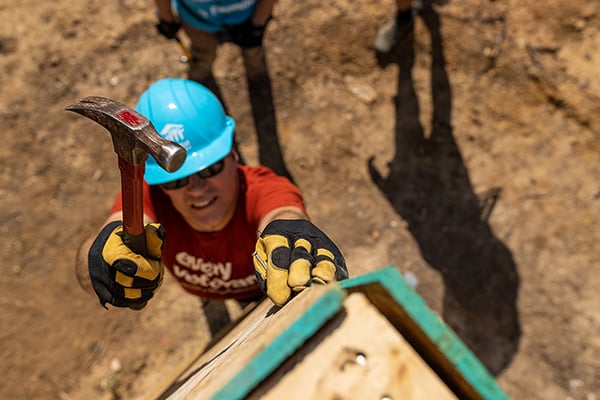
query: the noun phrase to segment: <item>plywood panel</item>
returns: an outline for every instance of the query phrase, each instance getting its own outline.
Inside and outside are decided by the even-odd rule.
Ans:
[[[435,314],[412,288],[408,286],[399,272],[395,267],[389,267],[344,281],[339,284],[350,293],[358,292],[366,295],[370,301],[392,324],[454,393],[462,399],[477,400],[508,400],[509,398],[477,358],[460,339],[444,322],[439,315]]]
[[[356,293],[349,296],[344,302],[344,309],[296,353],[293,358],[284,364],[252,393],[249,399],[279,400],[332,399],[380,400],[384,399],[423,400],[456,400],[455,396],[409,344],[377,309],[369,301],[363,294]]]
[[[264,301],[203,355],[168,390],[147,399],[209,399],[213,400],[252,399],[405,399],[412,400],[431,399],[508,400],[506,395],[477,359],[461,341],[404,281],[396,268],[389,267],[381,270],[324,287],[314,286],[302,292],[282,309],[274,307],[268,299]]]
[[[343,291],[335,285],[325,287],[319,285],[304,291],[297,296],[282,309],[273,306],[269,300],[264,301],[196,362],[187,372],[180,386],[165,399],[224,399],[241,398],[257,384],[273,371],[301,345],[304,341],[313,336],[320,326],[341,308],[344,295]]]

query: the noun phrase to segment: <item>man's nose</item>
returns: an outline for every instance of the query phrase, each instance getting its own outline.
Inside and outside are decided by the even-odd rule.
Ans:
[[[195,174],[190,176],[190,181],[188,186],[188,190],[199,190],[205,187],[207,183],[207,180],[201,177],[197,174]]]

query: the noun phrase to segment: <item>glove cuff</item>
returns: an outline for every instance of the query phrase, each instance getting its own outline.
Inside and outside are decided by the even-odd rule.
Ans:
[[[311,233],[315,230],[320,233],[324,235],[325,234],[311,222],[305,219],[275,219],[267,224],[262,233],[261,238],[268,234],[273,234],[293,232],[298,233],[302,232]]]
[[[93,278],[98,275],[97,267],[100,265],[105,264],[102,254],[104,246],[112,232],[122,225],[122,221],[112,221],[103,228],[94,241],[88,253],[88,270],[92,282],[92,286],[102,306],[107,309],[106,304],[113,296],[103,287],[99,287],[95,284],[96,280]]]

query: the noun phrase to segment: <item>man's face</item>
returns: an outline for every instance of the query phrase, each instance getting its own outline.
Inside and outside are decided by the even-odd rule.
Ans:
[[[239,178],[233,153],[225,157],[225,163],[222,171],[210,178],[202,178],[196,174],[189,177],[189,183],[181,188],[169,190],[162,188],[163,192],[169,197],[174,207],[194,230],[205,232],[213,232],[223,229],[231,219],[235,211],[239,190]]]

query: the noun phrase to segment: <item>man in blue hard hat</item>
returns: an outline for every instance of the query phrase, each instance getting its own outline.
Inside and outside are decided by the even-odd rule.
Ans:
[[[174,172],[164,171],[150,155],[147,160],[144,187],[144,212],[148,257],[133,253],[121,240],[122,225],[121,195],[117,196],[109,216],[98,235],[85,241],[78,252],[77,275],[82,288],[96,294],[103,306],[107,303],[117,307],[143,308],[161,285],[164,264],[184,290],[205,300],[235,299],[244,304],[267,295],[277,306],[282,306],[296,293],[315,282],[324,283],[347,278],[348,274],[342,253],[326,234],[309,221],[300,190],[286,178],[279,176],[266,167],[240,165],[232,145],[235,123],[224,111],[216,96],[204,86],[191,80],[168,78],[155,82],[139,98],[136,110],[150,120],[161,136],[178,143],[187,150],[187,157],[181,168]]]

